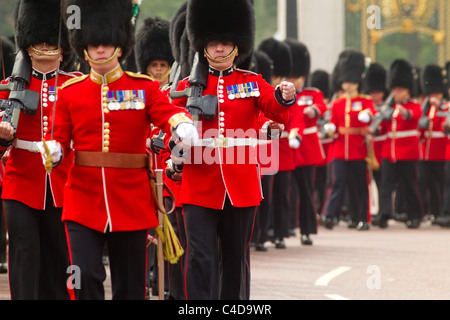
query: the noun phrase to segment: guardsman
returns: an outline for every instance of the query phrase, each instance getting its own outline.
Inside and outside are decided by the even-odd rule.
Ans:
[[[444,69],[438,65],[430,64],[425,67],[421,78],[422,82],[422,90],[425,96],[425,100],[422,104],[422,110],[423,114],[419,122],[420,140],[420,158],[418,168],[418,185],[425,215],[429,215],[433,223],[440,224],[445,224],[443,213],[443,203],[445,176],[445,159],[447,140],[443,125],[445,117],[439,114],[443,112],[444,106],[444,99],[447,90]]]
[[[62,71],[73,61],[67,35],[67,29],[61,28],[61,39],[59,48],[60,0],[37,1],[23,0],[18,3],[15,19],[17,49],[24,54],[25,62],[32,65],[30,81],[26,89],[38,92],[39,98],[36,114],[21,113],[15,133],[10,123],[4,120],[0,125],[0,134],[2,150],[10,148],[8,160],[6,162],[2,196],[9,239],[9,275],[11,299],[69,299],[66,285],[67,275],[66,271],[69,264],[69,258],[64,226],[61,222],[61,217],[63,202],[63,189],[73,154],[67,149],[66,159],[51,173],[46,172],[37,146],[49,129],[56,96],[56,88],[76,76]],[[1,92],[0,98],[8,99],[8,92]]]
[[[381,109],[387,101],[388,97],[388,92],[386,84],[387,76],[387,71],[385,67],[380,64],[375,62],[370,65],[367,71],[366,76],[364,82],[364,92],[371,97],[376,111],[377,112],[381,111]],[[378,163],[381,164],[381,156],[383,144],[387,137],[386,135],[375,135],[372,137],[373,145],[373,149]],[[381,186],[381,168],[378,170],[373,170],[373,177],[379,189]]]
[[[283,81],[276,89],[262,79],[261,75],[235,68],[252,53],[254,38],[254,10],[249,0],[216,1],[202,0],[189,0],[187,11],[187,28],[191,44],[201,63],[207,63],[206,85],[202,90],[202,101],[217,112],[211,114],[205,110],[198,116],[198,128],[200,139],[185,157],[180,195],[185,220],[187,240],[186,299],[248,299],[249,259],[249,245],[256,208],[262,200],[260,178],[255,151],[258,118],[261,111],[266,115],[286,112],[290,106],[295,104],[295,90],[292,84]],[[194,90],[195,83],[189,83],[189,77],[180,83],[177,91],[183,91],[187,86]],[[186,98],[174,100],[177,105],[187,106]],[[220,273],[220,293],[215,292],[217,279]]]
[[[316,213],[320,216],[321,215],[327,192],[327,175],[328,153],[329,147],[333,139],[324,134],[323,130],[323,126],[328,120],[330,112],[329,106],[331,106],[330,101],[330,76],[328,72],[324,70],[317,70],[312,72],[308,80],[309,82],[309,87],[316,88],[320,90],[323,94],[325,103],[327,108],[323,115],[317,120],[318,134],[320,143],[324,156],[323,161],[317,165],[315,170],[314,191],[314,197],[316,209]]]
[[[301,139],[299,133],[302,119],[299,106],[294,106],[288,109],[288,121],[283,130],[278,144],[277,153],[279,163],[278,170],[274,176],[273,186],[272,219],[272,226],[273,234],[269,236],[275,244],[276,248],[283,249],[287,247],[283,239],[289,237],[290,224],[291,217],[296,213],[292,204],[291,198],[293,198],[292,175],[295,168],[294,155],[294,149],[299,147]],[[290,75],[293,63],[291,50],[288,44],[272,37],[266,39],[261,42],[258,48],[260,51],[264,52],[272,59],[274,66],[271,83],[274,87]]]
[[[383,145],[382,156],[382,186],[379,196],[379,212],[376,219],[374,218],[372,222],[382,228],[388,228],[388,221],[391,217],[392,195],[396,189],[399,181],[403,181],[402,186],[404,187],[403,194],[406,207],[407,217],[406,224],[408,228],[419,228],[422,215],[421,203],[417,185],[417,165],[419,158],[419,137],[418,124],[422,114],[421,105],[410,99],[414,89],[414,75],[413,68],[409,62],[403,59],[398,59],[393,61],[390,67],[388,77],[388,87],[393,97],[395,103],[391,110],[392,114],[388,120],[384,120],[381,124],[381,133],[387,134],[387,139]]]
[[[298,188],[300,204],[297,213],[299,221],[301,243],[305,245],[312,245],[310,234],[317,234],[316,212],[313,187],[314,182],[315,168],[324,161],[325,155],[320,143],[318,133],[317,120],[324,114],[327,109],[322,92],[316,88],[305,87],[306,78],[309,74],[311,61],[308,49],[304,44],[296,40],[288,39],[284,41],[290,46],[293,58],[293,67],[287,81],[294,83],[297,93],[297,103],[303,125],[303,131],[299,132],[301,139],[301,143],[299,148],[294,150],[295,169],[293,176]]]
[[[363,54],[353,49],[347,49],[340,54],[337,70],[337,80],[345,94],[333,102],[330,121],[338,135],[333,145],[333,174],[331,190],[325,211],[327,229],[333,229],[334,219],[338,216],[345,189],[348,185],[349,195],[354,207],[354,216],[357,230],[368,230],[368,199],[367,166],[366,159],[368,155],[368,149],[366,141],[369,130],[369,123],[375,111],[372,100],[366,96],[359,94],[365,67],[365,59]]]
[[[58,163],[58,151],[64,159],[71,145],[75,154],[65,186],[65,203],[62,218],[66,225],[72,265],[79,267],[79,286],[74,286],[75,299],[104,299],[103,282],[106,276],[102,261],[103,247],[107,245],[110,262],[113,299],[145,299],[147,238],[148,230],[158,225],[147,166],[146,144],[151,122],[166,132],[171,132],[187,144],[196,140],[197,134],[191,118],[184,109],[174,107],[160,90],[158,82],[145,75],[123,72],[120,64],[130,53],[134,44],[134,19],[138,5],[129,0],[107,0],[100,1],[75,0],[66,2],[66,6],[75,5],[81,9],[81,29],[70,29],[69,35],[71,44],[77,54],[87,60],[91,68],[90,74],[66,83],[59,92],[53,130],[54,140],[47,142],[54,165]],[[42,152],[46,161],[48,157]]]

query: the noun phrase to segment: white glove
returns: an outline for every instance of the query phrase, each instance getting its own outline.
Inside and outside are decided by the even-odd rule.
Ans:
[[[185,122],[181,122],[183,123],[178,124],[173,132],[173,136],[174,135],[176,139],[180,140],[184,146],[190,147],[196,144],[199,138],[198,131],[197,133],[197,128],[191,123]]]
[[[333,123],[326,123],[323,127],[325,132],[330,136],[332,136],[336,131],[336,125]]]
[[[294,149],[298,149],[300,147],[300,143],[301,143],[299,139],[297,137],[295,138],[289,139],[289,146]]]
[[[358,120],[364,123],[369,123],[371,119],[370,114],[367,112],[363,111],[358,113]]]
[[[62,155],[62,149],[59,143],[55,141],[46,141],[46,144],[49,150],[49,154],[52,155],[52,162],[53,164],[57,164],[61,161]],[[41,154],[43,161],[44,166],[46,163],[47,158],[47,154],[46,150],[42,141],[36,143],[37,146]]]

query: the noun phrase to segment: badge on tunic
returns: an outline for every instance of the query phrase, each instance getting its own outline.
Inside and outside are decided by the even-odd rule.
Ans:
[[[302,96],[298,97],[298,105],[301,106],[308,106],[313,104],[313,97],[311,96]]]
[[[358,111],[362,110],[362,102],[360,101],[355,101],[357,102],[353,102],[351,107],[353,111]]]
[[[119,90],[114,92],[112,91],[108,91],[107,96],[108,109],[111,111],[124,110],[141,110],[145,108],[145,90]]]
[[[230,100],[253,97],[259,97],[260,95],[259,88],[257,82],[253,82],[249,83],[246,83],[229,86],[227,86],[227,92],[229,100]]]
[[[55,86],[50,86],[49,89],[49,95],[48,100],[51,102],[55,102],[56,98],[56,91]]]

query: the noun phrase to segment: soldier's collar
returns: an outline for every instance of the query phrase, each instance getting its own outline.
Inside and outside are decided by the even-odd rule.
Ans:
[[[57,68],[47,73],[44,73],[34,68],[32,68],[32,76],[40,80],[48,80],[52,79],[56,77],[57,69]]]
[[[209,67],[208,73],[214,76],[218,77],[222,77],[230,75],[235,71],[234,66],[231,66],[230,68],[223,70],[218,70],[210,66]]]
[[[119,63],[114,69],[103,75],[100,74],[96,72],[91,68],[90,75],[90,79],[95,83],[100,85],[103,84],[108,84],[113,82],[121,78],[124,73]]]

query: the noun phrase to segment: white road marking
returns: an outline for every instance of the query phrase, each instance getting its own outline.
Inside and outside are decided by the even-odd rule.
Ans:
[[[342,266],[340,267],[335,269],[325,274],[316,280],[315,285],[318,286],[328,286],[329,282],[332,280],[345,272],[349,271],[351,268],[352,267]]]

